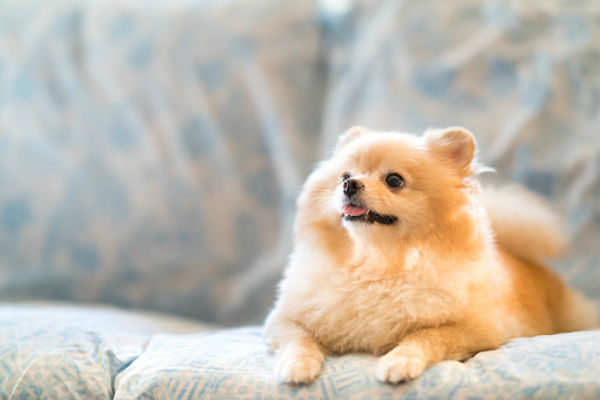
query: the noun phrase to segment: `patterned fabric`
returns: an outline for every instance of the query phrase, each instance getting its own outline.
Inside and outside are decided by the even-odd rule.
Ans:
[[[400,130],[422,132],[428,127],[462,125],[474,132],[478,140],[480,161],[495,168],[499,173],[484,176],[489,183],[518,182],[547,197],[567,223],[567,230],[572,239],[572,250],[556,267],[568,281],[591,297],[600,298],[600,175],[600,26],[600,8],[593,2],[495,0],[482,2],[470,0],[441,2],[430,0],[416,2],[385,0],[359,10],[339,26],[331,53],[331,82],[323,117],[322,152],[331,147],[340,132],[350,125],[362,125],[378,130]]]
[[[428,370],[419,380],[394,386],[377,382],[373,375],[377,360],[375,357],[355,354],[327,358],[321,375],[316,382],[306,386],[294,386],[278,383],[273,375],[274,356],[268,355],[259,328],[240,328],[224,331],[213,331],[189,336],[161,335],[152,339],[143,355],[134,361],[116,380],[116,398],[180,398],[325,399],[390,399],[394,398],[483,399],[489,398],[514,399],[597,398],[600,394],[600,369],[598,364],[600,331],[585,332],[514,340],[499,350],[484,352],[463,363],[454,361],[443,362]]]
[[[596,398],[600,396],[600,348],[597,344],[600,339],[600,330],[513,340],[498,350],[481,353],[463,363],[451,361],[441,363],[428,370],[420,380],[395,386],[378,383],[372,375],[378,358],[356,354],[327,358],[322,375],[315,383],[305,386],[292,386],[277,382],[273,374],[274,356],[268,353],[261,336],[260,328],[250,327],[222,330],[206,330],[209,326],[157,315],[139,314],[103,308],[85,308],[69,306],[0,305],[0,399],[54,399],[61,398],[84,399],[205,399],[315,399],[468,398],[475,399],[494,398],[511,399]]]
[[[476,133],[481,148],[480,159],[500,172],[488,179],[519,181],[548,197],[567,220],[574,248],[556,267],[567,280],[591,296],[600,297],[600,144],[598,128],[600,124],[600,9],[592,2],[492,0],[356,1],[287,0],[171,1],[4,0],[0,9],[0,299],[61,299],[160,310],[228,324],[261,321],[274,298],[274,287],[289,252],[295,195],[313,164],[327,154],[339,133],[351,125],[419,132],[429,126],[463,125]],[[600,398],[599,331],[514,340],[499,350],[482,353],[464,363],[442,362],[415,382],[396,386],[381,385],[372,378],[376,358],[355,354],[327,359],[323,375],[312,385],[297,388],[276,383],[272,374],[273,358],[266,351],[257,328],[210,331],[202,324],[110,310],[9,305],[0,307],[0,398],[198,398],[362,398],[587,398]]]
[[[57,399],[66,398],[89,399],[111,399],[114,395],[113,380],[116,374],[125,369],[143,352],[152,335],[158,332],[186,333],[207,330],[209,326],[171,317],[120,311],[107,308],[86,308],[63,305],[0,305],[0,399]]]
[[[393,0],[357,2],[353,9],[345,1],[288,0],[166,1],[5,0],[0,9],[0,299],[53,299],[99,302],[166,311],[228,324],[262,321],[274,297],[274,289],[289,251],[295,197],[306,174],[330,149],[338,134],[351,125],[419,132],[429,126],[464,125],[476,133],[481,147],[480,159],[500,171],[487,179],[519,181],[547,196],[567,221],[574,249],[557,268],[566,279],[593,297],[600,296],[600,268],[597,244],[600,239],[600,74],[596,73],[600,57],[600,9],[592,2],[475,0],[402,2]]]
[[[314,96],[322,92],[326,71],[317,62],[321,50],[312,0],[213,1],[107,1],[61,0],[54,1],[8,0],[0,9],[0,299],[40,298],[100,302],[161,310],[228,323],[262,319],[274,297],[273,289],[287,254],[295,194],[314,157],[322,105]]]

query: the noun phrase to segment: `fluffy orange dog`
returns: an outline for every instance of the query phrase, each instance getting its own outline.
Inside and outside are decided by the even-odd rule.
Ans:
[[[479,170],[474,160],[475,142],[472,133],[460,128],[427,131],[422,137],[390,132],[371,132],[362,128],[353,128],[340,137],[334,156],[320,165],[308,179],[298,200],[298,210],[295,226],[295,246],[281,283],[279,297],[265,324],[265,337],[277,354],[276,373],[281,380],[292,383],[307,383],[317,378],[326,353],[364,352],[382,355],[375,370],[376,379],[393,383],[420,376],[429,366],[443,360],[462,360],[482,350],[497,348],[510,338],[593,328],[598,326],[598,314],[593,304],[566,286],[556,274],[539,262],[543,258],[556,256],[565,244],[557,219],[538,198],[523,190],[511,188],[482,192],[473,177]]]

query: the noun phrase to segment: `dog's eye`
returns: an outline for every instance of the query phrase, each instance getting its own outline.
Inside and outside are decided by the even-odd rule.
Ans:
[[[347,173],[344,173],[341,179],[342,182],[351,178],[351,175],[350,174],[346,172]]]
[[[394,173],[387,175],[386,180],[387,185],[392,188],[401,188],[404,184],[404,179],[399,175],[395,173]]]

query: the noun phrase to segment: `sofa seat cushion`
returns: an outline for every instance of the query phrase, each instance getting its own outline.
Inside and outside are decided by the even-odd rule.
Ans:
[[[142,354],[149,340],[158,332],[183,333],[204,331],[209,326],[182,319],[151,313],[131,312],[105,307],[78,306],[63,304],[0,304],[0,399],[110,399],[114,397],[113,383],[114,377]]]
[[[295,386],[279,383],[273,373],[275,360],[263,342],[260,327],[243,327],[234,329],[215,330],[189,335],[156,335],[151,339],[142,355],[117,376],[115,383],[116,397],[125,399],[144,398],[186,398],[320,399],[355,398],[360,399],[429,398],[598,398],[600,394],[600,331],[579,332],[566,334],[515,339],[498,350],[483,352],[464,362],[447,361],[430,368],[419,380],[393,386],[377,382],[373,375],[377,361],[376,357],[358,354],[330,357],[325,362],[322,374],[317,381],[309,385]]]
[[[26,398],[119,399],[188,399],[199,398],[228,399],[245,398],[266,399],[291,398],[303,399],[342,398],[375,399],[402,398],[600,398],[600,331],[593,331],[515,339],[498,350],[483,352],[464,362],[446,361],[431,368],[419,379],[405,384],[389,385],[377,382],[372,375],[378,358],[366,355],[352,354],[327,358],[321,376],[311,385],[293,386],[278,382],[273,373],[274,359],[263,342],[260,327],[254,326],[224,329],[192,321],[162,315],[97,307],[48,304],[0,305],[0,399]]]

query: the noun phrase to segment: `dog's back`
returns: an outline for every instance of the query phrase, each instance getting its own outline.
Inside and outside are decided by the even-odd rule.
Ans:
[[[568,242],[562,222],[545,201],[534,194],[519,186],[513,185],[499,188],[487,188],[482,191],[480,199],[487,212],[498,246],[513,257],[522,261],[518,265],[529,265],[529,271],[521,271],[523,275],[532,275],[534,267],[538,269],[544,260],[558,258],[566,250]],[[566,292],[550,294],[557,300],[561,300],[554,313],[558,318],[557,322],[559,331],[570,331],[595,328],[600,326],[600,316],[596,305],[574,290],[565,287]],[[552,270],[537,276],[547,275],[551,281]],[[549,282],[538,282],[539,287],[545,286]]]

